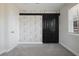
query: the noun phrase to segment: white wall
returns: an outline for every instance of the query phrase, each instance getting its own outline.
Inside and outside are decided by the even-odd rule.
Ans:
[[[74,54],[79,55],[79,36],[73,35],[71,35],[68,31],[68,10],[73,6],[77,4],[67,4],[60,10],[60,14],[59,25],[59,40],[61,45],[62,45],[74,53]]]
[[[17,46],[19,38],[19,14],[17,9],[14,5],[10,4],[7,4],[6,7],[6,16],[7,22],[6,20],[7,25],[6,23],[7,27],[6,25],[7,29],[7,49],[9,50],[15,47],[16,46]]]
[[[5,43],[6,45],[5,40],[6,40],[5,37],[6,39],[5,34],[5,28],[6,30],[5,25],[5,6],[2,4],[0,4],[0,54],[4,52],[5,52]]]
[[[0,4],[0,54],[8,51],[13,48],[18,44],[19,36],[19,27],[18,29],[19,25],[17,24],[19,24],[18,19],[18,15],[19,17],[18,11],[15,7],[15,6],[10,5],[6,4]],[[13,32],[15,33],[12,33]]]

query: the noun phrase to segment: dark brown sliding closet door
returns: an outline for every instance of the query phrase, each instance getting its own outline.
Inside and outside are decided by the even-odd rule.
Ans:
[[[58,17],[57,15],[43,15],[43,43],[58,43],[59,39],[58,41],[59,37],[58,38],[59,31],[57,30],[59,30]]]

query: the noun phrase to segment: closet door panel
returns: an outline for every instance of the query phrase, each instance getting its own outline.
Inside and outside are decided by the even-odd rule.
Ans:
[[[26,15],[28,16],[21,16],[20,21],[20,37],[21,37],[19,41],[22,42],[42,42],[42,32],[41,34],[42,30],[42,16],[38,16],[34,15],[36,16],[30,15]]]

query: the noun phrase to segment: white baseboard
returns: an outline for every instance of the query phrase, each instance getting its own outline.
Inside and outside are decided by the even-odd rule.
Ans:
[[[5,50],[4,50],[0,52],[0,55],[6,52]]]
[[[67,46],[61,42],[62,43],[58,43],[60,44],[67,49],[74,54],[74,55],[79,56],[79,53],[78,53]]]
[[[11,48],[7,49],[6,53],[7,52],[8,52],[15,48],[18,44],[17,45]]]
[[[18,44],[44,44],[41,42],[18,42]]]
[[[7,49],[6,53],[7,52],[8,52],[15,48],[14,46],[13,48]]]

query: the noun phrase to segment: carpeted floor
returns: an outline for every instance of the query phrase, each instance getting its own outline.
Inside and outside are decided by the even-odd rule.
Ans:
[[[62,46],[59,44],[36,44],[38,45],[32,44],[19,44],[19,45],[9,52],[8,53],[4,53],[0,56],[74,56],[74,54],[73,54],[66,49]]]

